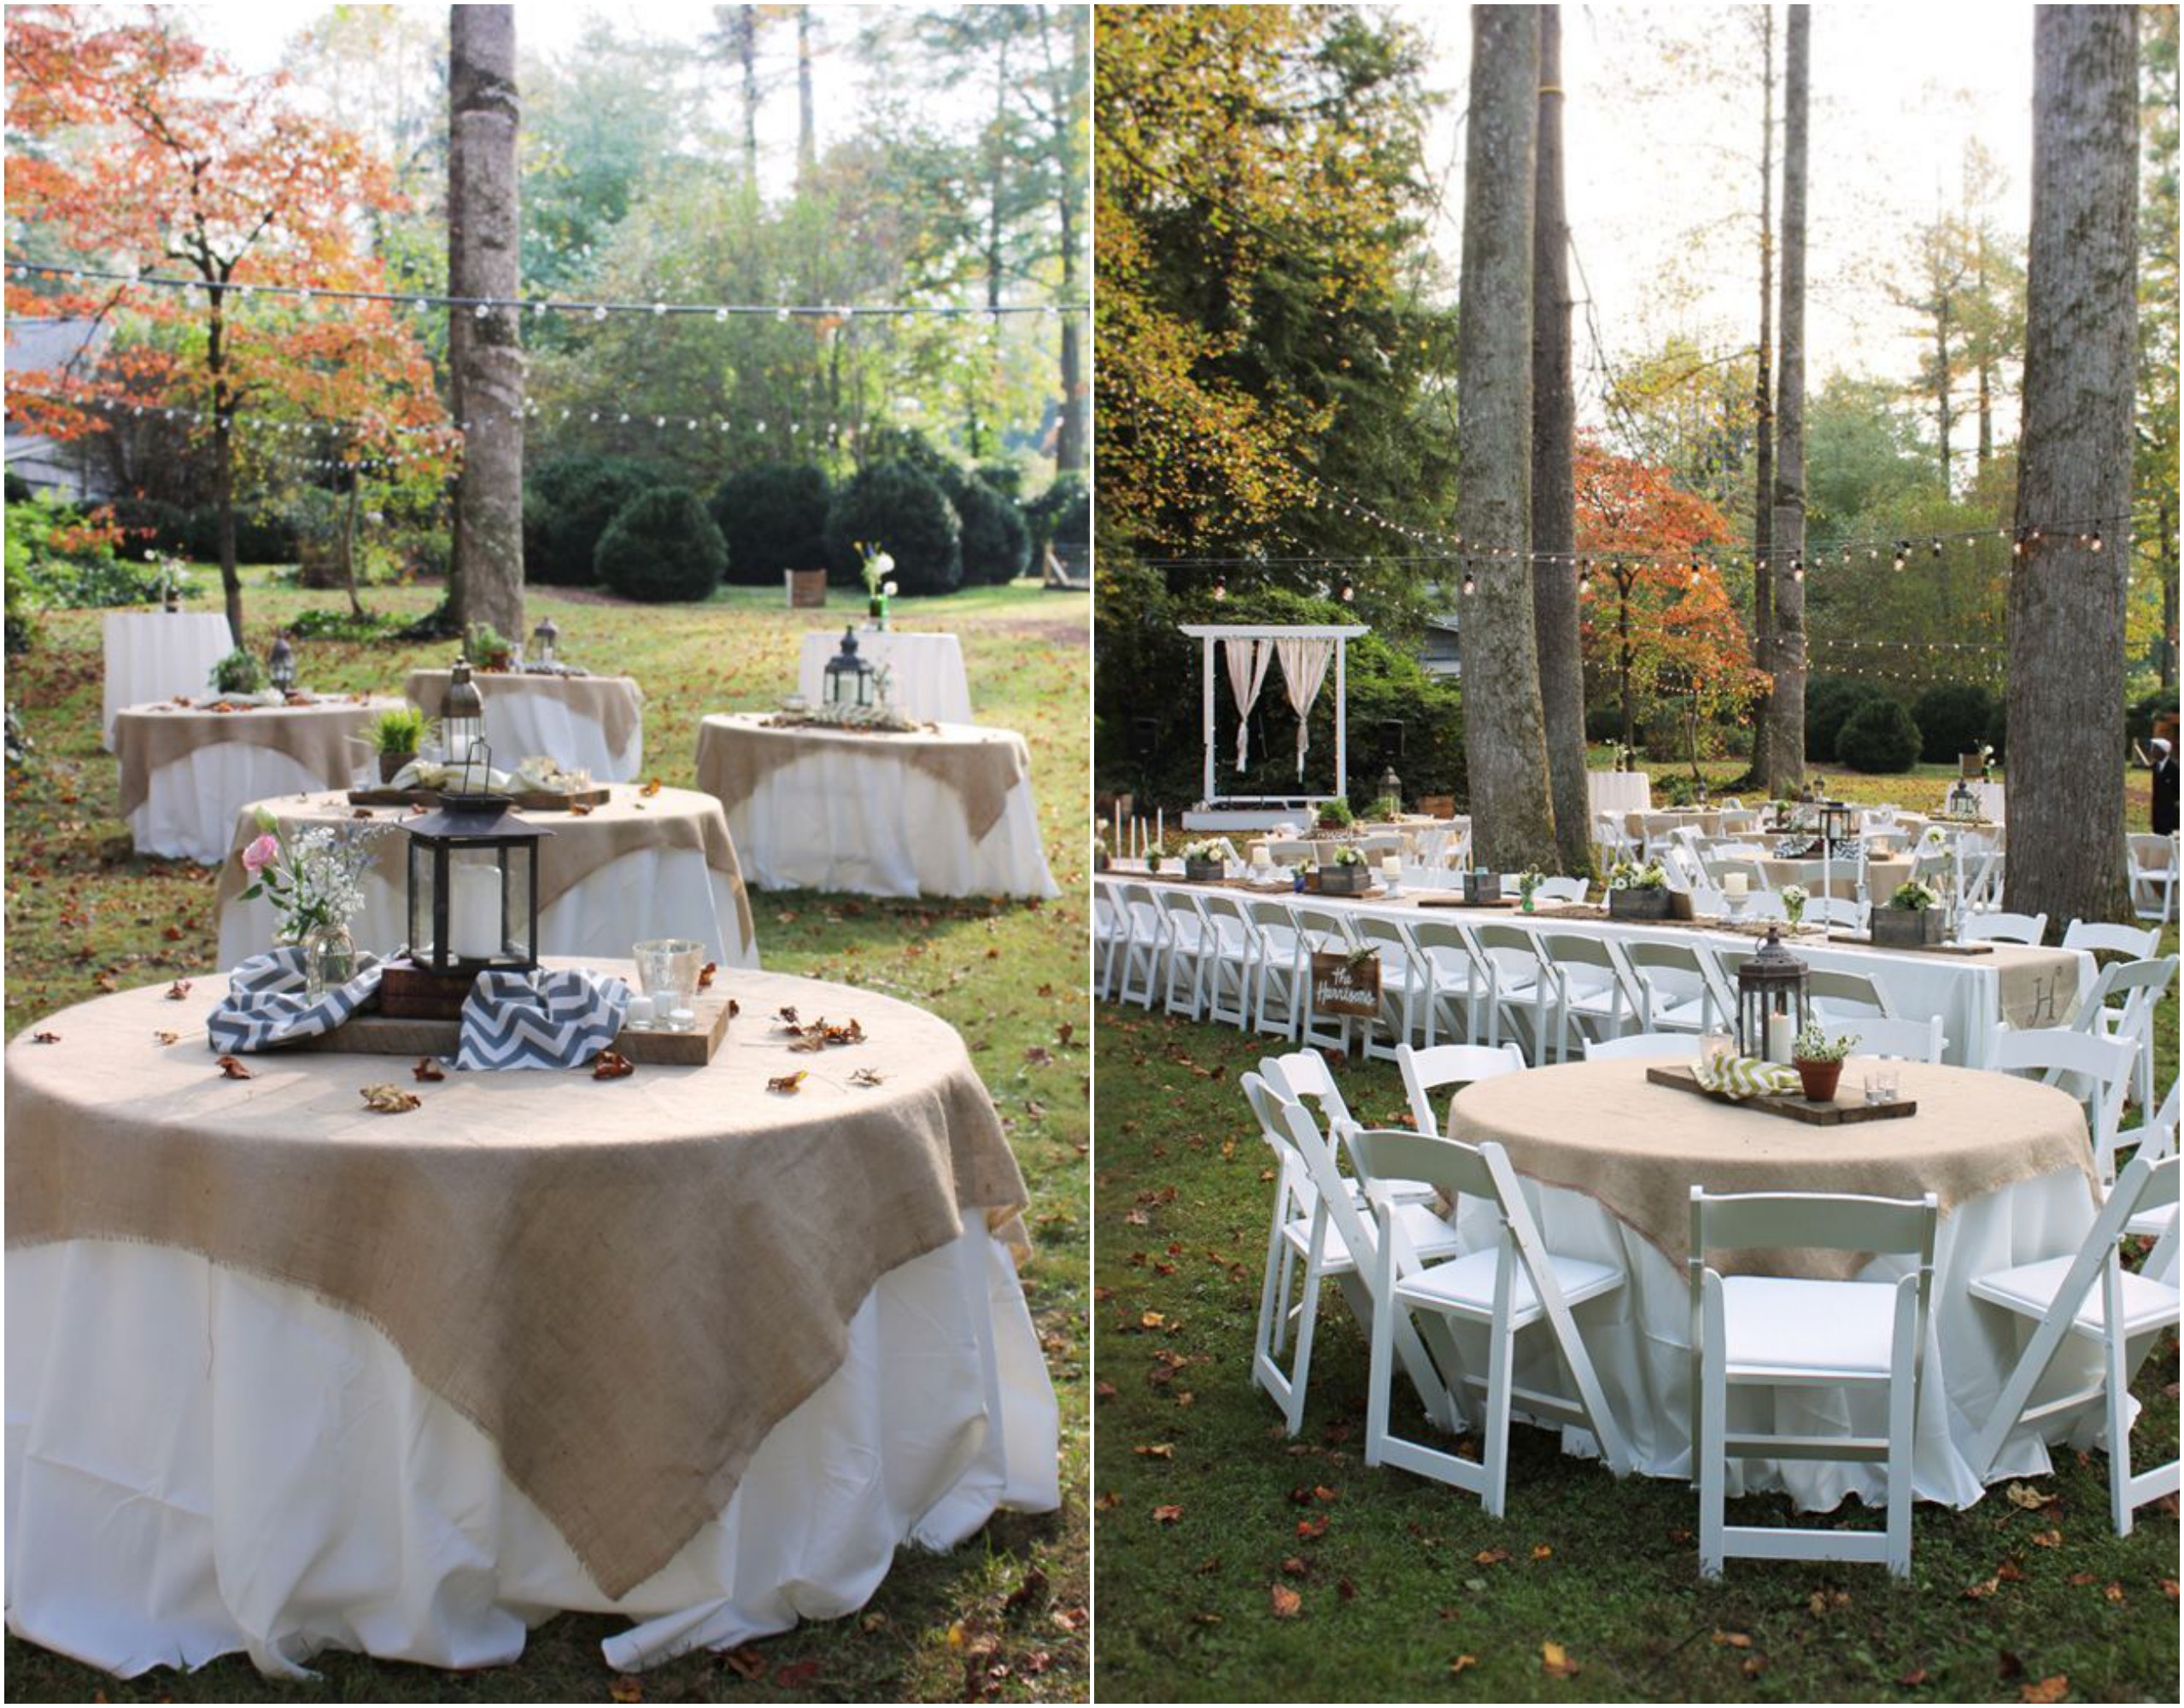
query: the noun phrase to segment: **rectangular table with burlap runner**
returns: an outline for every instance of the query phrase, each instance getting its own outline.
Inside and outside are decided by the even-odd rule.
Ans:
[[[811,727],[768,727],[760,714],[715,714],[701,722],[697,757],[697,787],[718,798],[730,813],[743,804],[770,773],[800,760],[848,753],[870,753],[919,771],[947,787],[961,801],[972,841],[982,840],[1002,817],[1009,793],[1029,777],[1028,750],[1020,734],[973,726],[940,725],[934,729],[899,733],[856,733]]]
[[[488,705],[499,694],[535,693],[563,701],[572,712],[600,725],[608,754],[624,754],[641,717],[642,693],[634,679],[624,676],[571,676],[510,671],[473,674],[471,681]],[[413,670],[404,681],[403,696],[434,719],[441,718],[452,673],[447,670]],[[525,756],[506,756],[511,763]]]
[[[96,1000],[50,1018],[49,1044],[25,1032],[6,1050],[6,1237],[11,1249],[72,1240],[146,1241],[303,1289],[378,1328],[418,1379],[487,1434],[510,1480],[542,1509],[606,1596],[619,1598],[660,1570],[723,1511],[765,1436],[828,1381],[847,1353],[849,1325],[879,1277],[985,1223],[1016,1243],[1026,1190],[996,1113],[957,1034],[932,1015],[868,992],[752,971],[723,980],[743,1008],[725,1047],[705,1068],[649,1066],[616,1081],[572,1073],[459,1073],[414,1088],[424,1107],[404,1115],[371,1113],[359,1089],[394,1076],[410,1086],[406,1062],[332,1053],[256,1055],[248,1080],[223,1078],[205,1044],[204,1021],[225,981],[205,977],[179,1002],[161,985]],[[808,1055],[770,1017],[785,1003],[811,1020],[862,1022],[863,1043]],[[769,1079],[801,1071],[794,1096],[769,1090]]]
[[[330,787],[347,782],[364,754],[356,741],[375,717],[396,703],[389,699],[342,699],[318,700],[309,705],[220,712],[156,705],[124,709],[115,719],[114,746],[120,766],[120,816],[126,820],[147,802],[152,775],[199,749],[220,745],[247,746],[283,752]]]

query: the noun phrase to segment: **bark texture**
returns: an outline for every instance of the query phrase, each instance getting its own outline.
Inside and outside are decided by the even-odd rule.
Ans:
[[[1793,796],[1802,784],[1806,688],[1807,677],[1804,585],[1796,574],[1805,550],[1806,488],[1804,433],[1806,217],[1808,174],[1811,8],[1798,3],[1789,9],[1786,55],[1778,361],[1775,397],[1775,451],[1771,504],[1771,553],[1759,567],[1771,588],[1771,645],[1760,662],[1774,680],[1765,706],[1762,778],[1771,798]]]
[[[1514,555],[1474,559],[1475,590],[1462,600],[1461,634],[1466,744],[1477,850],[1482,863],[1505,871],[1556,863],[1530,564],[1523,549],[1529,534],[1531,410],[1531,292],[1538,80],[1538,29],[1531,7],[1483,5],[1473,9],[1459,320],[1459,494],[1456,530],[1466,541],[1518,548]]]
[[[1062,275],[1060,294],[1064,302],[1074,302],[1079,294],[1080,266],[1079,254],[1086,173],[1082,141],[1086,133],[1080,112],[1070,112],[1068,102],[1057,102],[1055,116],[1057,156],[1062,164],[1057,195]],[[1086,470],[1089,451],[1087,407],[1089,398],[1083,352],[1084,317],[1079,311],[1065,307],[1060,325],[1060,376],[1063,395],[1055,455],[1057,475]],[[1090,89],[1091,21],[1063,12],[1061,25],[1070,32],[1070,91],[1088,93]]]
[[[1754,387],[1756,443],[1754,525],[1753,630],[1755,659],[1763,670],[1774,651],[1773,586],[1766,570],[1775,544],[1772,521],[1775,446],[1773,390],[1775,243],[1773,217],[1773,161],[1775,77],[1772,8],[1762,8],[1759,15],[1763,69],[1763,125],[1760,168],[1762,197],[1759,224],[1760,316]],[[1770,698],[1763,693],[1753,715],[1753,750],[1749,775],[1757,779],[1769,775]]]
[[[1567,228],[1564,189],[1560,9],[1552,5],[1538,8],[1539,79],[1532,280],[1532,418],[1531,532],[1536,639],[1559,869],[1566,873],[1590,873],[1592,864],[1584,735],[1584,699],[1574,543],[1573,434],[1574,427]]]
[[[524,629],[522,526],[524,366],[518,311],[501,307],[481,316],[465,307],[450,312],[449,361],[455,415],[465,431],[462,467],[456,483],[450,602],[459,625],[489,623],[504,636],[519,641]],[[517,153],[518,114],[512,6],[460,4],[451,7],[448,266],[450,295],[512,301],[521,294]]]
[[[2020,533],[2043,531],[2013,561],[2007,610],[2010,647],[2007,904],[2013,911],[2046,912],[2057,933],[2072,919],[2118,919],[2126,914],[2123,777],[2124,635],[2135,372],[2136,14],[2132,7],[2043,6],[2035,11],[2034,144],[2022,434],[2016,516]],[[2076,535],[2103,518],[2099,551]]]
[[[808,178],[817,164],[815,105],[813,86],[813,55],[811,9],[801,4],[796,8],[799,118],[798,168],[799,185]]]

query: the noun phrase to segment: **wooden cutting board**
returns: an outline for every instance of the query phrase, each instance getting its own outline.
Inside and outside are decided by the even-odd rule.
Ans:
[[[1883,1105],[1865,1104],[1861,1092],[1843,1093],[1840,1089],[1836,1102],[1815,1103],[1797,1094],[1762,1094],[1736,1101],[1724,1098],[1697,1083],[1695,1068],[1681,1065],[1649,1067],[1646,1075],[1648,1081],[1723,1102],[1734,1101],[1736,1106],[1814,1126],[1830,1126],[1904,1119],[1918,1113],[1917,1101],[1906,1099]]]
[[[507,796],[515,809],[524,811],[566,811],[574,804],[590,807],[607,804],[612,792],[604,786],[567,793],[542,791],[517,792]],[[437,807],[442,802],[441,792],[427,790],[402,790],[378,787],[348,791],[348,804],[358,806],[411,806]]]
[[[453,1058],[459,1050],[460,1028],[459,1021],[394,1018],[374,1013],[360,1013],[332,1031],[282,1046],[283,1050],[397,1056]],[[688,1032],[624,1029],[610,1047],[635,1064],[701,1067],[708,1063],[727,1038],[731,997],[702,992],[694,998],[695,1027]]]

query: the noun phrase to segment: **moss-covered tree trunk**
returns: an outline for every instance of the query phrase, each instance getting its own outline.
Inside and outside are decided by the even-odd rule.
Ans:
[[[1458,444],[1461,473],[1455,529],[1464,541],[1496,552],[1471,554],[1475,590],[1461,602],[1461,629],[1466,748],[1477,850],[1483,862],[1504,871],[1557,863],[1529,556],[1531,413],[1531,284],[1539,44],[1534,8],[1483,5],[1473,9],[1458,337]]]
[[[2009,592],[2008,904],[2014,911],[2046,912],[2058,932],[2069,920],[2118,918],[2126,911],[2123,704],[2137,313],[2134,271],[2137,173],[2136,14],[2132,7],[2045,6],[2035,10],[2032,216],[2028,260],[2026,341],[2016,518],[2020,535],[2042,531],[2013,561]]]
[[[1765,705],[1764,781],[1769,795],[1778,798],[1796,794],[1803,781],[1803,739],[1807,670],[1804,588],[1800,573],[1805,547],[1806,485],[1804,447],[1806,229],[1809,163],[1810,6],[1799,4],[1789,7],[1786,55],[1783,175],[1772,508],[1771,553],[1755,570],[1771,583],[1771,643],[1759,662],[1774,681]]]
[[[517,310],[501,306],[482,315],[459,306],[450,313],[449,357],[455,412],[466,436],[455,494],[451,608],[460,628],[483,622],[512,640],[524,633],[522,494],[524,368]],[[512,301],[521,294],[516,146],[518,119],[512,6],[462,4],[451,7],[448,269],[451,295]]]
[[[1763,122],[1760,166],[1762,198],[1759,225],[1760,319],[1755,376],[1755,476],[1754,521],[1753,633],[1755,664],[1764,670],[1774,652],[1773,586],[1765,569],[1775,545],[1772,521],[1775,445],[1773,390],[1775,237],[1773,221],[1773,162],[1775,77],[1772,8],[1761,8],[1759,14],[1763,70]],[[1771,762],[1768,752],[1771,724],[1767,695],[1764,690],[1752,717],[1753,743],[1748,776],[1757,779],[1768,776]]]
[[[1564,189],[1560,9],[1552,5],[1537,8],[1540,56],[1533,255],[1531,534],[1534,608],[1545,737],[1560,869],[1568,873],[1589,873],[1592,865],[1584,732],[1584,697],[1574,535],[1574,397],[1572,387],[1567,229]]]

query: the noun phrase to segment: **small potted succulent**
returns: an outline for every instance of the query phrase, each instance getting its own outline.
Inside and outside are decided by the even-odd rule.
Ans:
[[[242,699],[257,696],[266,686],[263,662],[246,650],[238,647],[221,658],[211,669],[209,684],[216,694],[225,699]]]
[[[418,706],[406,705],[385,710],[366,728],[365,738],[376,752],[381,783],[389,784],[407,766],[415,761],[426,741],[431,738],[436,726]]]
[[[1801,886],[1789,884],[1782,886],[1779,892],[1786,919],[1793,928],[1800,926],[1804,910],[1810,898],[1808,893]]]
[[[1668,917],[1672,904],[1666,869],[1658,862],[1643,863],[1619,859],[1609,867],[1607,880],[1607,909],[1610,918],[1631,920],[1660,920]]]
[[[1318,868],[1321,893],[1355,896],[1365,894],[1370,885],[1371,872],[1361,851],[1355,847],[1345,846],[1337,850],[1331,863],[1323,863]]]
[[[1323,802],[1319,807],[1317,819],[1319,828],[1332,830],[1342,830],[1350,828],[1355,822],[1355,815],[1347,800],[1338,797]]]
[[[1829,1039],[1817,1020],[1809,1020],[1793,1041],[1792,1062],[1800,1077],[1806,1098],[1815,1103],[1830,1103],[1835,1098],[1846,1057],[1851,1053],[1855,1041],[1845,1034]]]
[[[1887,904],[1871,910],[1871,937],[1875,946],[1922,947],[1941,943],[1943,936],[1944,918],[1938,893],[1928,884],[1912,880],[1898,886]]]
[[[1225,860],[1228,857],[1227,845],[1220,839],[1209,839],[1187,842],[1182,851],[1186,878],[1195,882],[1217,882],[1226,875]]]

